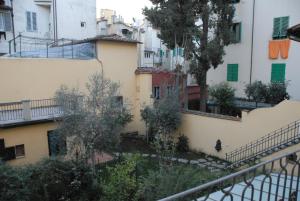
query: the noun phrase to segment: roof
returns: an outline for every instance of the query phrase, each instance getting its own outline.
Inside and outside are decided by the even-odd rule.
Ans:
[[[288,29],[288,35],[291,40],[294,40],[300,42],[300,24],[296,25]]]
[[[89,42],[96,41],[113,41],[117,42],[132,43],[137,43],[135,44],[140,43],[141,45],[141,42],[137,40],[125,38],[120,36],[116,34],[111,34],[113,35],[99,35],[95,37],[91,38],[88,38],[78,42],[79,43]]]

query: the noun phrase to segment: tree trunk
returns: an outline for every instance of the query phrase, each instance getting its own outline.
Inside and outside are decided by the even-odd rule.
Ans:
[[[200,87],[200,111],[205,112],[206,112],[207,91],[207,72],[210,67],[209,62],[207,56],[207,48],[208,42],[209,22],[209,16],[208,9],[209,11],[208,7],[206,10],[205,8],[202,14],[203,30],[203,34],[200,40],[200,57],[199,62],[202,68],[200,74],[200,80],[198,80],[198,83]],[[208,3],[207,0],[206,3]]]
[[[200,111],[205,112],[206,112],[206,108],[207,94],[207,87],[208,89],[206,82],[206,73],[204,73],[203,77],[202,75],[202,80],[199,85],[200,87]]]

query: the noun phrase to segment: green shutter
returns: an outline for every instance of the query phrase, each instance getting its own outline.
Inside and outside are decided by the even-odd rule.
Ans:
[[[289,17],[287,16],[285,17],[280,17],[274,18],[273,27],[273,39],[279,39],[286,38],[287,36],[287,30],[289,27]]]
[[[286,38],[287,36],[287,30],[289,27],[289,17],[282,17],[281,20],[281,28],[280,32],[281,30],[280,37],[282,38]]]
[[[228,64],[227,67],[227,81],[236,82],[238,81],[238,64]]]
[[[235,23],[232,25],[231,32],[231,42],[233,43],[237,43],[241,42],[241,23]]]
[[[272,82],[284,82],[285,80],[285,74],[286,68],[286,64],[272,64],[271,81]]]

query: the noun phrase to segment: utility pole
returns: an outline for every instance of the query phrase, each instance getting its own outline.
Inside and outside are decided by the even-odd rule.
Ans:
[[[16,44],[15,37],[16,39],[15,34],[14,18],[13,5],[13,0],[10,0],[11,6],[11,13],[10,11],[11,15],[12,27],[13,38],[14,52],[16,52]]]

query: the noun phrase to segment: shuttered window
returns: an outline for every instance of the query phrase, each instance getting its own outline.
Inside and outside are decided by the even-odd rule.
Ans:
[[[238,81],[238,64],[228,64],[227,67],[227,81],[236,82]]]
[[[286,68],[286,64],[272,64],[271,81],[272,82],[276,82],[283,83],[285,80],[285,74]]]
[[[280,39],[287,38],[287,30],[289,27],[289,18],[287,15],[286,17],[282,17],[274,18],[273,27],[273,39]]]
[[[241,38],[242,24],[240,23],[235,23],[232,25],[231,32],[231,43],[239,43],[241,42]]]
[[[27,31],[33,32],[31,31],[37,31],[37,14],[35,12],[31,12],[27,11],[26,14],[26,27]]]
[[[8,12],[0,12],[0,31],[4,31],[5,32],[10,31],[12,30],[11,17],[10,13]]]
[[[4,139],[0,139],[0,160],[4,157],[5,153],[5,143]]]

